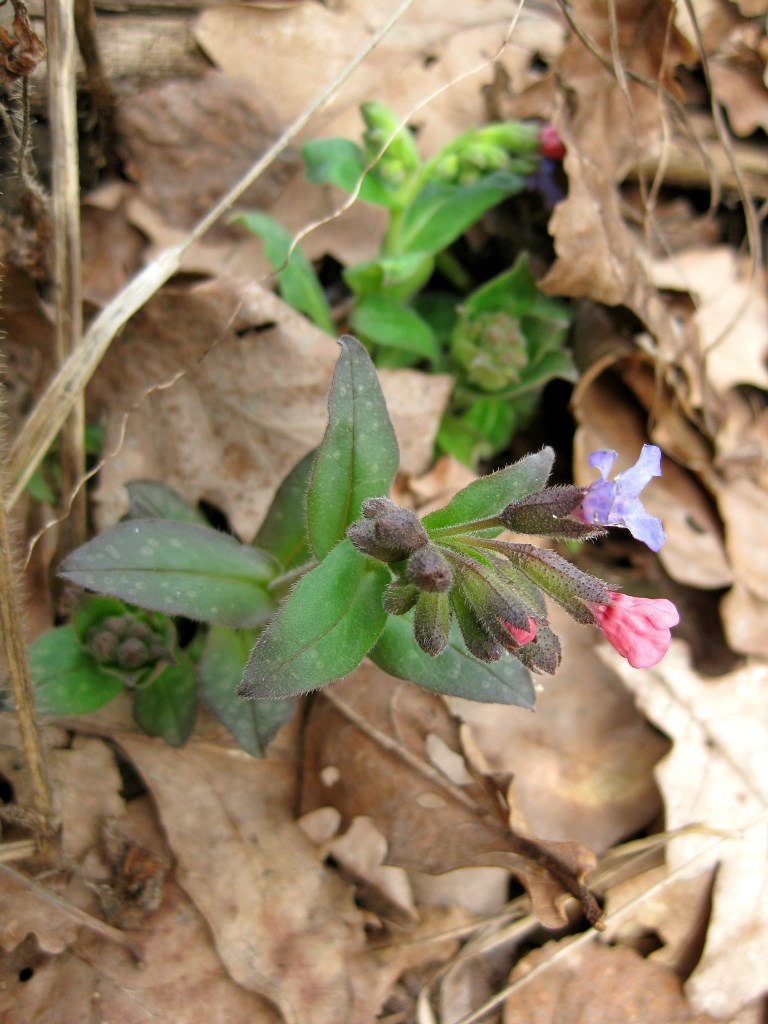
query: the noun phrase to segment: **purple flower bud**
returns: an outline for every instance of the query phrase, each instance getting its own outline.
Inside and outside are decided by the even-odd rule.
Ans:
[[[406,573],[408,580],[421,590],[433,593],[440,593],[449,591],[453,581],[452,571],[447,561],[437,549],[431,545],[427,545],[415,551],[409,558],[406,569]]]
[[[645,444],[634,466],[616,476],[612,482],[607,479],[617,457],[617,452],[606,450],[595,451],[588,458],[589,465],[598,470],[602,478],[589,485],[580,507],[572,513],[589,525],[621,526],[627,528],[632,535],[656,552],[661,548],[666,539],[661,520],[648,514],[639,499],[639,494],[652,477],[661,475],[661,452],[657,446]]]

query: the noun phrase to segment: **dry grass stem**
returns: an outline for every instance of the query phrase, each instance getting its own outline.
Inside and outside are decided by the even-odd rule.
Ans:
[[[56,353],[59,366],[78,348],[82,332],[82,312],[79,174],[76,78],[76,46],[73,0],[46,0],[45,17],[48,52],[49,114],[52,149],[53,276],[55,292]],[[62,498],[65,503],[85,471],[85,396],[82,390],[73,397],[72,407],[63,428],[60,458],[62,474]],[[71,502],[63,536],[64,548],[68,550],[85,543],[87,527],[85,494],[81,492]]]
[[[32,811],[44,821],[44,831],[50,833],[53,829],[53,801],[44,750],[36,719],[34,689],[31,676],[21,618],[21,603],[14,561],[10,531],[5,509],[2,460],[0,456],[0,624],[7,661],[11,691],[16,709],[23,751],[30,776]]]

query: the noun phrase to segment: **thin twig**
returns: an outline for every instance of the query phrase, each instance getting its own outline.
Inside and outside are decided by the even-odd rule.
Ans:
[[[165,250],[146,268],[134,277],[95,319],[84,336],[83,342],[60,369],[24,425],[11,450],[7,469],[9,481],[8,505],[13,506],[70,412],[78,394],[84,389],[118,331],[180,267],[183,254],[211,228],[274,161],[320,109],[328,103],[342,85],[384,37],[415,0],[401,0],[396,9],[348,64],[238,181],[198,223],[181,243]]]
[[[45,0],[45,18],[48,53],[49,112],[52,146],[53,271],[55,302],[56,351],[60,368],[79,345],[82,332],[81,256],[76,94],[76,45],[73,0]],[[64,425],[60,455],[62,475],[62,499],[66,502],[85,470],[85,396],[82,388],[73,398],[71,411]],[[67,551],[84,543],[87,531],[85,494],[81,493],[71,503],[62,545]]]
[[[55,908],[80,925],[108,940],[116,943],[126,948],[137,962],[143,962],[143,954],[137,944],[123,932],[88,914],[60,897],[33,879],[0,861],[0,873],[5,875],[37,897]]]

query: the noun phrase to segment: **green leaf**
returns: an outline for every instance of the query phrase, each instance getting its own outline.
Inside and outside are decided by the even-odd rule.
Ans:
[[[550,474],[554,456],[552,448],[544,448],[540,452],[530,455],[503,469],[474,481],[458,493],[446,506],[427,515],[423,520],[424,526],[429,532],[471,521],[490,517],[500,512],[510,502],[519,500],[543,488]]]
[[[312,556],[306,538],[306,503],[309,481],[316,451],[311,451],[288,474],[278,488],[265,518],[253,542],[254,547],[264,550],[274,557],[285,571],[308,562]]]
[[[347,268],[343,274],[345,281],[360,299],[373,295],[383,295],[396,302],[405,302],[427,282],[433,273],[435,261],[432,253],[415,252],[402,255],[386,256]]]
[[[271,557],[210,528],[153,519],[124,522],[98,536],[69,555],[61,567],[60,575],[82,587],[118,597],[128,602],[168,614],[237,627],[263,624],[271,615],[275,607],[264,586],[275,574],[277,566]]]
[[[367,161],[363,152],[355,143],[343,138],[332,138],[307,142],[302,148],[302,153],[306,166],[306,176],[309,181],[319,184],[334,184],[351,194],[356,189],[367,165]],[[388,188],[369,172],[365,176],[360,187],[359,199],[370,204],[391,207],[396,204],[396,188]]]
[[[201,696],[212,712],[232,734],[244,750],[256,757],[262,757],[269,742],[278,730],[292,715],[296,703],[290,699],[249,701],[237,696],[237,688],[258,633],[251,630],[232,630],[225,627],[211,627],[198,668]]]
[[[137,688],[133,704],[133,717],[141,729],[150,736],[160,736],[171,746],[182,747],[193,730],[197,713],[197,685],[192,664],[186,658],[175,664],[166,666],[155,678]]]
[[[425,186],[405,213],[398,234],[398,250],[404,254],[418,251],[435,253],[447,247],[458,238],[488,210],[510,195],[521,191],[525,183],[525,178],[507,171],[498,171],[469,185],[458,185],[431,181]]]
[[[476,470],[479,462],[491,454],[489,443],[477,428],[464,421],[462,417],[453,413],[446,413],[442,418],[436,439],[436,447],[440,452],[449,454],[465,465]]]
[[[388,495],[399,464],[398,445],[375,370],[368,354],[356,339],[346,334],[339,340],[342,351],[335,370],[329,396],[329,421],[312,469],[307,498],[307,519],[309,543],[316,556],[322,559],[344,537],[347,526],[359,517],[362,502],[367,498]]]
[[[310,261],[299,246],[292,248],[293,236],[270,216],[258,211],[247,211],[235,216],[232,222],[241,224],[263,240],[267,257],[276,275],[281,296],[291,307],[304,314],[320,328],[335,336],[335,328],[324,292]]]
[[[357,667],[379,637],[387,619],[382,603],[382,593],[392,577],[387,569],[358,552],[348,540],[344,540],[314,569],[302,577],[256,644],[247,665],[239,691],[242,696],[275,698],[292,696],[309,691],[348,673]]]
[[[445,695],[463,697],[474,701],[513,705],[531,709],[535,702],[535,693],[528,671],[518,660],[506,653],[499,662],[485,663],[473,657],[466,649],[456,622],[452,623],[449,643],[444,653],[435,658],[428,656],[415,643],[409,617],[390,617],[376,645],[369,653],[371,660],[386,672],[398,678],[409,680],[425,688]]]
[[[485,312],[506,312],[511,316],[519,318],[530,312],[542,295],[530,270],[527,253],[521,253],[512,267],[493,278],[477,289],[467,299],[463,306],[470,317]],[[562,314],[564,308],[557,305],[557,312]]]
[[[516,427],[517,419],[514,404],[497,398],[489,397],[476,400],[462,417],[463,421],[475,428],[486,441],[491,456],[505,449],[511,438]]]
[[[89,596],[81,599],[73,611],[70,622],[78,639],[82,644],[86,642],[89,630],[94,626],[99,624],[106,618],[112,616],[123,616],[133,611],[123,602],[116,598],[97,596]]]
[[[372,295],[358,302],[351,315],[351,326],[364,338],[376,344],[406,351],[434,363],[440,359],[440,350],[430,326],[415,312],[381,295]]]
[[[124,688],[123,680],[104,669],[81,647],[73,626],[62,626],[54,629],[38,638],[29,648],[30,668],[35,687],[37,708],[41,714],[62,715],[85,714],[98,709],[116,697]]]
[[[129,495],[129,506],[128,519],[140,519],[155,518],[202,525],[206,525],[206,519],[199,510],[188,503],[184,498],[171,488],[164,484],[156,481],[134,481],[125,485]]]

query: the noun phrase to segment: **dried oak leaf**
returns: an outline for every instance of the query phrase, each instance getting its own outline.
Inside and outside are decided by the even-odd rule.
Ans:
[[[293,819],[294,773],[291,763],[274,760],[254,760],[236,750],[190,745],[180,752],[143,736],[120,736],[120,741],[151,791],[178,867],[178,879],[207,921],[222,962],[235,982],[275,1003],[289,1024],[362,1024],[375,1018],[383,991],[399,972],[388,961],[382,966],[366,949],[362,914],[353,904],[351,890],[320,862],[313,845]]]
[[[563,925],[563,906],[570,894],[576,896],[594,922],[600,919],[600,910],[581,879],[595,863],[594,855],[579,843],[549,843],[514,832],[508,824],[509,812],[504,796],[490,779],[475,775],[466,786],[452,780],[429,753],[435,745],[449,752],[448,763],[464,764],[457,722],[449,713],[442,698],[392,678],[366,662],[350,679],[333,687],[333,700],[318,701],[313,707],[306,735],[302,809],[306,811],[329,805],[338,808],[347,827],[357,815],[370,817],[388,841],[387,863],[419,871],[437,874],[467,866],[500,866],[515,873],[529,891],[536,914],[550,927]]]
[[[675,642],[661,665],[646,671],[631,671],[611,650],[603,653],[609,664],[620,674],[649,718],[675,742],[655,771],[665,801],[666,825],[670,830],[700,822],[717,834],[730,836],[718,843],[711,833],[686,834],[672,840],[667,849],[667,862],[673,870],[699,855],[689,872],[692,877],[716,867],[711,914],[702,956],[685,986],[695,1008],[719,1016],[729,1016],[764,993],[766,985],[764,966],[768,959],[768,907],[764,898],[768,874],[768,823],[765,812],[768,801],[768,717],[765,699],[768,669],[764,663],[753,663],[713,680],[704,680],[689,668],[684,645]]]
[[[174,80],[150,87],[124,101],[119,109],[119,126],[128,151],[130,176],[137,182],[139,193],[148,204],[158,210],[167,223],[178,228],[190,229],[252,165],[276,134],[274,120],[268,108],[244,83],[212,70],[201,77],[191,80]],[[264,206],[275,199],[294,169],[294,163],[283,157],[240,198],[244,205]],[[218,227],[213,235],[232,235],[229,229]]]
[[[11,32],[0,26],[0,83],[9,84],[22,78],[30,76],[46,55],[46,47],[44,43],[31,28],[27,7],[23,0],[11,0],[14,13]]]
[[[505,1004],[502,1024],[648,1024],[716,1024],[713,1018],[693,1013],[686,1000],[679,977],[669,968],[643,958],[631,949],[606,946],[598,941],[573,952],[564,963],[554,965],[510,996]],[[525,978],[527,972],[540,965],[571,940],[552,943],[526,957],[513,971],[512,979]]]

